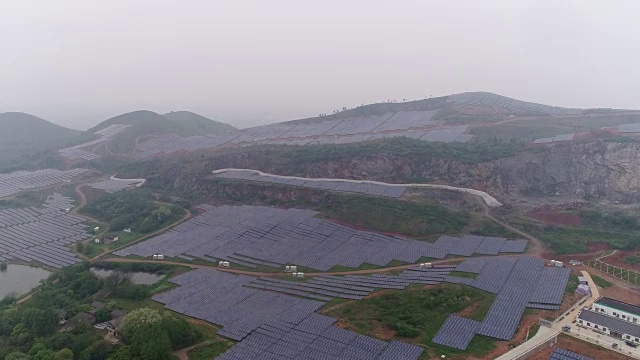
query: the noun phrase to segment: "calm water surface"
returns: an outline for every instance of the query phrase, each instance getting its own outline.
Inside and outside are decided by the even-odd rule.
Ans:
[[[10,294],[15,293],[19,295],[27,293],[34,288],[38,286],[40,281],[46,279],[50,274],[50,272],[41,268],[34,267],[23,265],[9,264],[6,270],[0,272],[0,299]]]

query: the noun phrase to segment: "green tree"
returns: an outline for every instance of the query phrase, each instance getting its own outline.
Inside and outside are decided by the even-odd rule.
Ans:
[[[171,351],[171,346],[169,338],[162,328],[160,323],[154,323],[148,327],[143,331],[137,331],[131,340],[133,352],[142,360],[161,360],[168,359]]]
[[[169,337],[171,348],[175,350],[184,348],[194,344],[202,338],[202,334],[194,327],[183,318],[179,318],[168,312],[164,312],[162,315],[162,327],[164,331]]]
[[[5,360],[31,360],[31,357],[27,354],[20,352],[11,352],[13,353],[9,353],[5,358]]]
[[[27,308],[22,313],[21,323],[25,325],[35,336],[43,336],[48,335],[54,332],[58,325],[58,318],[56,313],[51,309],[47,309]]]
[[[52,357],[52,360],[72,360],[74,359],[74,355],[72,350],[67,348],[65,348],[54,353]]]
[[[130,346],[122,346],[117,350],[115,354],[110,357],[109,360],[133,360],[134,358],[132,351]]]
[[[162,318],[160,314],[157,310],[146,307],[142,308],[136,309],[126,315],[120,326],[120,330],[125,339],[132,339],[139,332],[143,332],[155,326],[161,324]]]

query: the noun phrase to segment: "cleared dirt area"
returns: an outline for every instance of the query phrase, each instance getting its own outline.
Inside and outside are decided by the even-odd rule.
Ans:
[[[600,289],[600,294],[604,296],[616,299],[627,303],[636,304],[640,304],[640,292],[639,290],[626,287],[616,286],[612,286],[605,289]]]
[[[596,359],[619,360],[628,360],[632,358],[583,341],[566,335],[560,335],[558,338],[558,342],[552,346],[544,347],[540,350],[536,352],[531,356],[526,359],[529,360],[547,360],[555,347],[571,351],[581,355],[587,356]]]
[[[581,225],[582,221],[581,217],[576,214],[560,212],[538,212],[534,213],[530,213],[529,217],[542,222],[553,225],[564,226],[576,227]]]
[[[632,251],[618,251],[614,254],[606,257],[607,258],[602,260],[609,264],[625,269],[640,272],[640,250],[634,250]]]

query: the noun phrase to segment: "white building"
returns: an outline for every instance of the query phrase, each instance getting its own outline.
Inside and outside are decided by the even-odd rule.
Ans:
[[[612,336],[625,341],[632,341],[640,344],[640,307],[609,298],[601,297],[595,301],[591,309],[581,311],[577,318],[578,324],[594,330],[598,332]]]
[[[640,325],[640,307],[609,298],[605,297],[601,297],[593,303],[592,309],[594,312],[617,318],[629,322]]]

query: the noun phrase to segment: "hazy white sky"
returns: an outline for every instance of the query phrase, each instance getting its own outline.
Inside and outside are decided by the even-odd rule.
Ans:
[[[85,129],[111,116],[141,108],[165,113],[172,110],[191,110],[241,127],[315,115],[338,108],[393,99],[413,99],[474,90],[488,91],[526,100],[562,106],[640,108],[636,87],[640,82],[640,49],[638,45],[640,0],[605,0],[444,0],[440,1],[376,0],[178,0],[0,0],[0,111],[24,111],[67,126]]]

